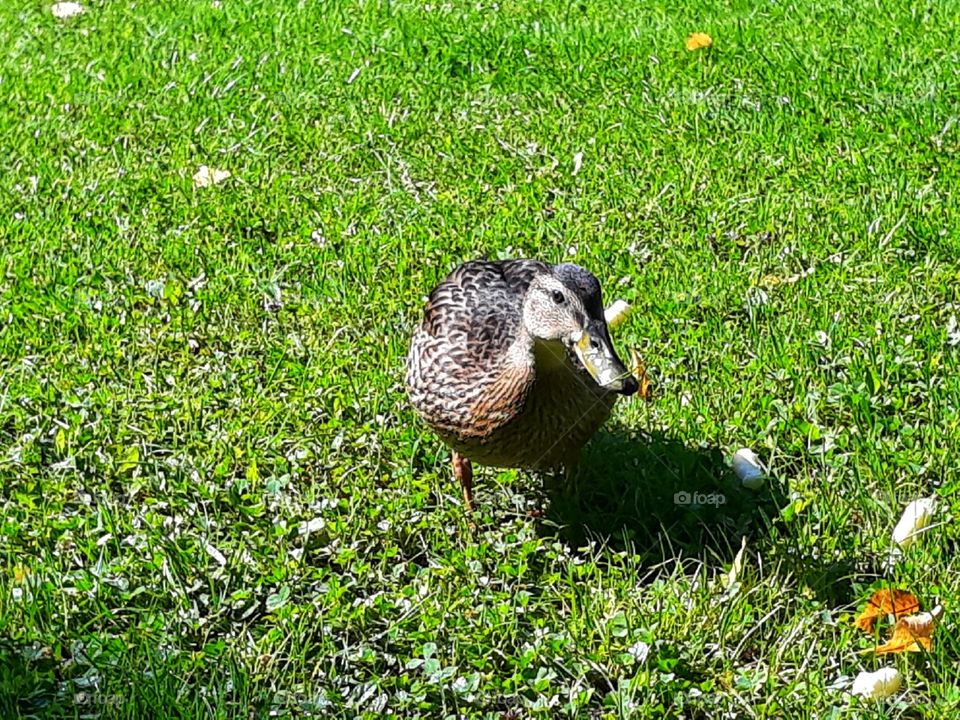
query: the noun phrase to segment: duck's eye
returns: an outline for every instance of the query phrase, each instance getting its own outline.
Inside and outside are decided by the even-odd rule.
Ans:
[[[561,291],[555,290],[552,293],[553,301],[558,305],[562,305],[565,303],[566,299],[564,295]]]

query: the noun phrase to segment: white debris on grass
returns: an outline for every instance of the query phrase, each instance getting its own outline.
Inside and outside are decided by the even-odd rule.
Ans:
[[[604,313],[606,322],[609,328],[613,329],[622,323],[626,318],[630,310],[630,304],[619,298],[607,308]]]
[[[86,10],[81,4],[74,2],[57,2],[51,6],[51,12],[53,16],[59,19],[66,19],[83,14]]]
[[[899,690],[902,684],[902,675],[896,668],[888,667],[872,672],[862,672],[855,678],[851,690],[852,694],[868,699],[882,699],[894,694]]]
[[[583,161],[584,152],[576,152],[573,157],[573,168],[572,175],[575,176],[579,173],[582,167]]]
[[[765,481],[766,473],[757,455],[750,448],[740,448],[734,454],[732,458],[732,467],[734,472],[741,481],[742,485],[747,488],[752,490],[756,490],[762,487]]]
[[[224,170],[212,168],[202,164],[192,178],[194,187],[201,188],[219,184],[231,177],[231,172]]]
[[[937,506],[936,499],[931,497],[915,500],[908,504],[903,513],[892,534],[892,539],[896,544],[905,549],[911,545],[919,534],[930,524],[936,512]]]

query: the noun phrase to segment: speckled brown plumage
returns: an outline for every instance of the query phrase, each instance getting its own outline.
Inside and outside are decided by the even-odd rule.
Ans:
[[[467,459],[490,466],[547,469],[574,463],[583,445],[609,416],[618,395],[597,384],[567,345],[559,341],[532,338],[524,325],[524,302],[533,279],[541,275],[556,275],[572,293],[576,308],[569,309],[572,318],[603,317],[599,284],[589,272],[575,266],[550,266],[534,260],[495,261],[470,261],[458,267],[430,293],[422,322],[414,333],[407,361],[406,384],[410,401],[419,414],[455,452]],[[463,485],[469,506],[469,486]]]

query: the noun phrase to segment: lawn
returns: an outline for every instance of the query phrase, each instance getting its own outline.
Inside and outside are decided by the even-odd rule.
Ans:
[[[534,0],[317,2],[90,0],[80,16],[57,20],[47,2],[14,0],[0,8],[0,495],[0,718],[373,718],[956,718],[960,712],[958,608],[960,601],[960,372],[960,46],[960,4],[903,0],[640,2]],[[405,403],[403,357],[426,294],[455,264],[478,256],[579,262],[601,278],[607,302],[622,297],[634,310],[613,336],[622,353],[637,349],[652,381],[652,399],[626,399],[587,449],[576,489],[549,494],[540,475],[479,468],[474,529],[464,512],[445,449]],[[852,622],[874,590],[896,587],[946,608],[929,651],[875,656],[876,641]],[[906,550],[895,549],[890,535],[908,501],[934,495],[940,503],[934,527]],[[904,688],[884,701],[852,697],[853,677],[884,666],[901,670]],[[761,490],[744,489],[729,464],[738,447],[753,448],[770,470]],[[217,185],[193,186],[201,164],[232,174]],[[685,50],[690,32],[709,33],[712,47]]]

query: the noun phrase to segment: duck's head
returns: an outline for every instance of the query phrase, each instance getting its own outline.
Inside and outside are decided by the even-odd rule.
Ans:
[[[571,264],[550,265],[532,279],[526,294],[523,306],[523,324],[528,334],[538,341],[558,341],[564,344],[599,385],[611,391],[630,396],[638,390],[638,382],[620,359],[612,344],[604,315],[600,284],[596,277],[582,267]]]

